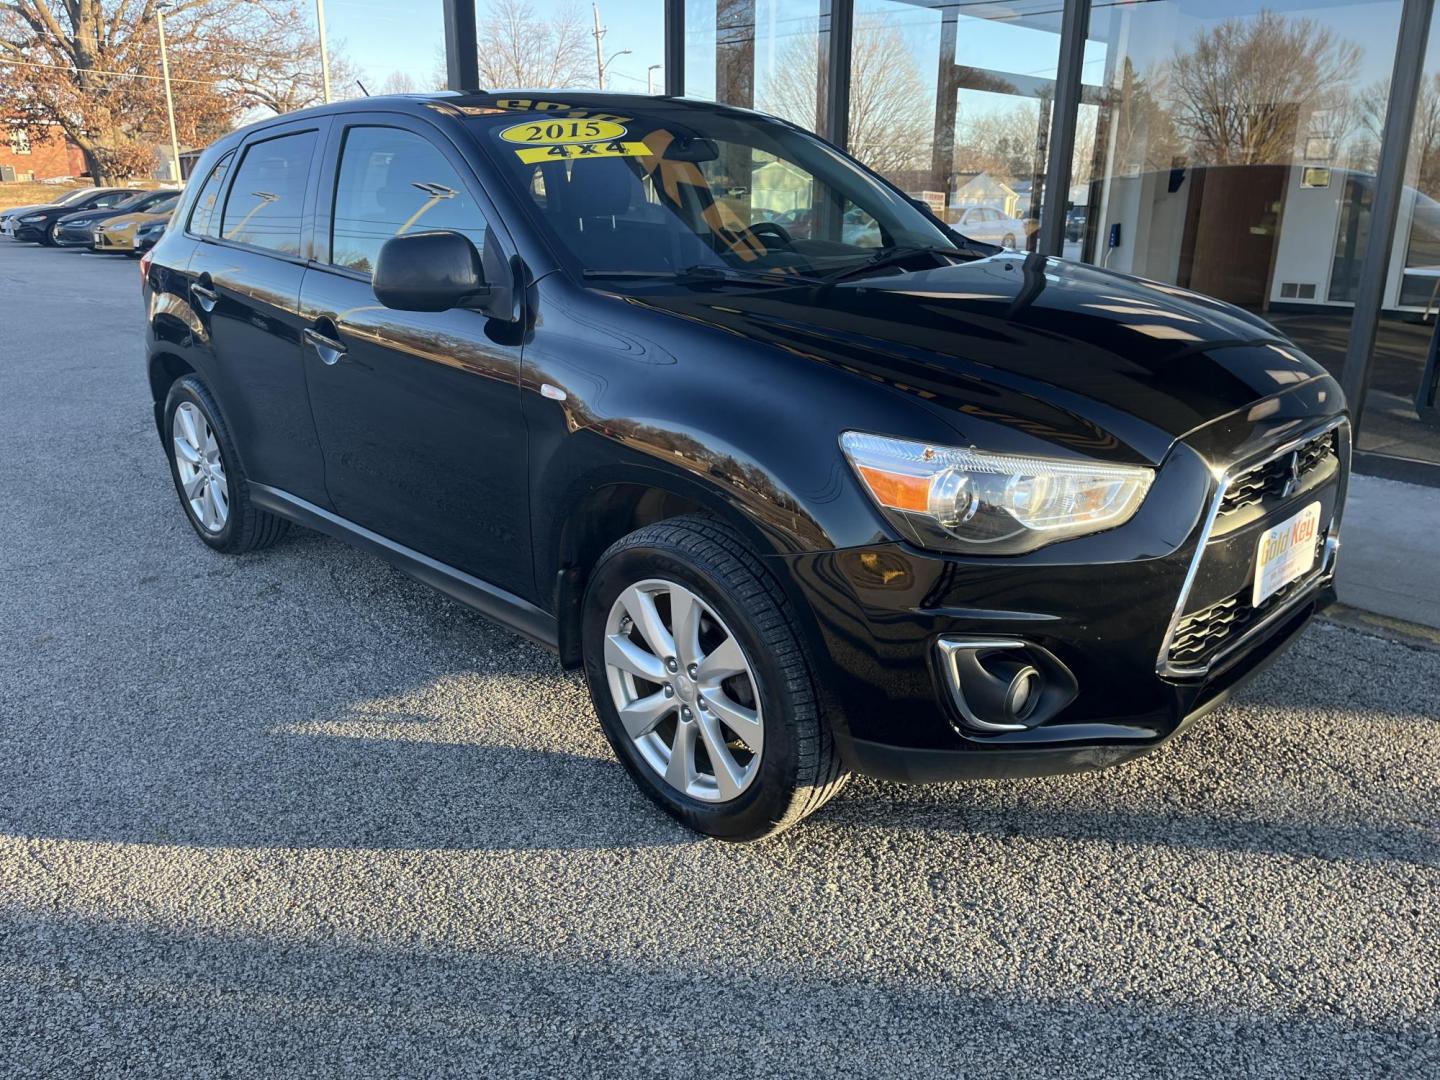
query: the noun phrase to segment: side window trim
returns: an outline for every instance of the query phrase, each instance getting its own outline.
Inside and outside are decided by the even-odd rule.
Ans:
[[[329,139],[331,125],[328,117],[322,116],[305,121],[276,126],[270,126],[254,132],[230,151],[235,157],[224,181],[223,198],[219,200],[223,215],[223,206],[228,199],[243,153],[252,145],[288,135],[316,132],[316,138],[311,157],[304,205],[302,209],[300,252],[295,256],[273,249],[222,238],[218,234],[213,236],[192,234],[187,227],[186,235],[202,243],[235,248],[302,265],[309,263],[314,231],[314,218],[317,183],[321,170],[321,154]]]
[[[223,153],[206,175],[204,180],[198,189],[195,201],[190,208],[186,220],[184,232],[187,237],[198,240],[215,239],[202,232],[197,232],[194,227],[195,217],[209,181],[222,166],[227,170],[221,180],[211,212],[212,218],[216,207],[223,205],[223,200],[233,179],[233,171],[231,167],[238,151],[238,147]],[[211,220],[207,219],[207,230]]]

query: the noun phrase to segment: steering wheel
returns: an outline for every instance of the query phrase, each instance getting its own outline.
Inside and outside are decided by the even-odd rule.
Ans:
[[[762,221],[746,227],[751,234],[757,236],[762,236],[767,233],[774,235],[786,248],[792,246],[793,241],[787,230],[778,223],[771,221]]]

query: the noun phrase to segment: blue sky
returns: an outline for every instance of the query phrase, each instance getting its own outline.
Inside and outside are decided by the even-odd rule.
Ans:
[[[325,0],[327,29],[330,40],[342,42],[345,54],[363,70],[362,78],[373,94],[394,71],[410,75],[421,88],[429,88],[443,61],[444,30],[441,0],[410,0],[406,2],[379,0]],[[645,91],[647,65],[660,63],[663,58],[663,12],[660,0],[601,1],[600,8],[602,23],[608,30],[604,43],[606,57],[622,49],[632,49],[632,55],[617,58],[609,69],[612,89]],[[590,4],[551,0],[531,0],[531,5],[541,16],[569,7],[578,13],[588,30],[592,22]],[[482,19],[486,0],[478,0]]]

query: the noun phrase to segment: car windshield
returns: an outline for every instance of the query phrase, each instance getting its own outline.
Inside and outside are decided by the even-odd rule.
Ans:
[[[154,192],[148,191],[142,191],[126,197],[110,206],[109,209],[114,211],[139,210],[148,205],[154,198]]]
[[[56,199],[55,205],[68,205],[94,193],[96,189],[92,188],[80,188],[68,192]]]
[[[493,108],[464,108],[474,132],[573,272],[616,288],[658,280],[763,282],[847,276],[864,268],[894,267],[915,253],[964,254],[954,235],[911,202],[823,142],[787,124],[740,112],[716,111],[683,102],[625,103],[608,112],[524,99],[498,99]]]

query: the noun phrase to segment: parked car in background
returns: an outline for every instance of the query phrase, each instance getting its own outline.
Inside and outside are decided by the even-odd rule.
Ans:
[[[824,804],[852,770],[907,781],[1038,775],[1109,766],[1149,752],[1214,707],[1293,642],[1332,592],[1350,451],[1343,391],[1324,369],[1257,316],[1192,292],[1058,259],[1000,251],[949,231],[887,181],[793,124],[691,99],[549,91],[358,99],[285,115],[225,136],[205,152],[169,229],[142,262],[148,386],[182,515],[210,549],[234,554],[269,545],[298,522],[375,553],[583,667],[600,725],[640,790],[690,828],[737,841],[777,833]],[[723,163],[763,159],[803,183],[812,234],[803,239],[737,194]],[[844,238],[850,206],[874,221],[878,248]]]
[[[118,208],[114,215],[100,221],[93,226],[91,247],[93,251],[137,254],[147,250],[163,232],[165,224],[177,205],[180,195],[179,191],[171,191],[145,209],[138,212],[127,212]]]
[[[155,189],[131,192],[128,197],[110,206],[94,206],[61,216],[51,230],[51,237],[56,246],[93,247],[98,226],[118,216],[143,213],[164,202],[171,201],[173,210],[173,198],[177,192],[173,189]]]
[[[963,235],[971,239],[1000,246],[1015,251],[1027,234],[1025,223],[1020,219],[1008,216],[995,207],[980,206],[965,208],[953,227]]]
[[[134,189],[116,188],[98,188],[88,194],[69,203],[38,207],[13,219],[13,238],[22,241],[35,242],[49,246],[56,246],[60,218],[78,211],[107,208],[119,204],[135,194]]]
[[[50,203],[29,205],[9,208],[0,212],[0,234],[13,236],[14,227],[12,223],[20,217],[56,206],[68,206],[73,210],[81,200],[103,189],[90,187],[75,189],[65,193]]]
[[[157,220],[153,220],[139,226],[136,231],[134,249],[133,254],[139,255],[150,250],[163,235],[169,226],[171,218],[167,217]]]
[[[1069,242],[1078,242],[1084,239],[1085,231],[1088,218],[1088,207],[1084,205],[1076,205],[1067,210],[1065,218],[1065,240]]]

